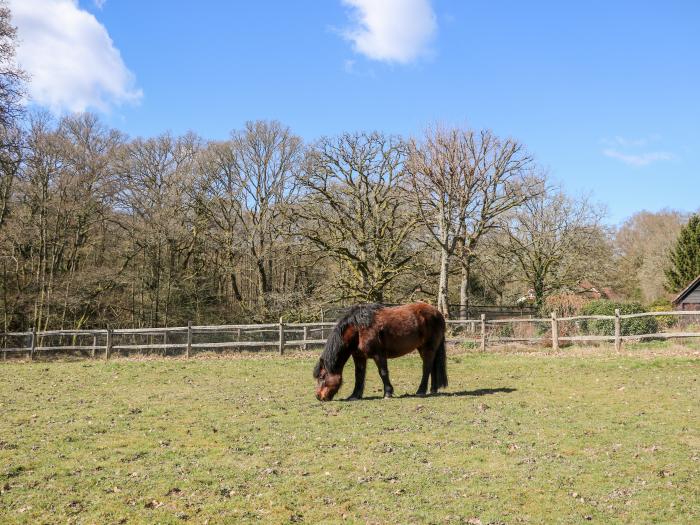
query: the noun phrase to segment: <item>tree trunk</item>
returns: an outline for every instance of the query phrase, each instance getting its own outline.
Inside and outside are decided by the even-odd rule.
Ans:
[[[448,288],[449,266],[449,255],[448,250],[443,247],[441,251],[440,271],[437,302],[437,307],[447,319],[449,316],[449,301]]]
[[[4,224],[8,214],[9,204],[12,193],[12,185],[15,176],[14,173],[8,175],[3,172],[0,190],[0,230]]]
[[[460,319],[467,319],[469,313],[470,301],[470,260],[468,259],[462,263],[460,290],[460,311],[459,313]]]
[[[228,246],[227,255],[229,275],[229,283],[231,287],[231,291],[234,299],[239,303],[241,303],[243,299],[239,287],[236,274],[235,247],[233,241],[233,237],[231,233],[227,231],[228,241]]]
[[[458,242],[458,253],[460,258],[461,270],[460,295],[460,300],[459,319],[467,319],[469,314],[470,300],[471,274],[471,263],[472,259],[470,251],[466,244],[465,238],[461,238]]]
[[[7,290],[7,277],[6,262],[7,261],[3,260],[3,313],[3,332],[9,332],[8,324],[8,313]]]
[[[238,303],[242,302],[242,296],[239,288],[235,271],[231,270],[229,276],[230,284],[232,292],[234,298]]]
[[[268,303],[268,277],[265,266],[265,261],[261,258],[256,260],[256,264],[258,271],[258,302],[261,307],[266,308]]]
[[[370,292],[368,299],[369,302],[374,303],[382,303],[384,299],[383,298],[383,290],[377,290],[375,289]]]
[[[533,284],[533,289],[535,296],[535,304],[539,313],[540,309],[541,310],[544,303],[545,295],[545,286],[544,279],[538,277]]]

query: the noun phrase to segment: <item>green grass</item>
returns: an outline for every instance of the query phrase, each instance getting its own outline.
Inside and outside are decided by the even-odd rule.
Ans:
[[[618,356],[562,357],[465,354],[449,357],[450,396],[379,400],[380,384],[375,369],[368,372],[367,401],[318,403],[313,396],[312,358],[290,358],[124,360],[1,364],[0,373],[0,523],[238,523],[242,522],[477,523],[700,523],[700,359],[675,356]],[[390,371],[397,395],[414,392],[420,376],[420,360],[416,356],[390,361]],[[350,363],[342,394],[349,394],[353,377]]]

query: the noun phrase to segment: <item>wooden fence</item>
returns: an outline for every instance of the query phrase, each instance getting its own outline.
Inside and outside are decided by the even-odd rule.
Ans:
[[[603,342],[613,342],[616,350],[620,350],[623,342],[650,339],[664,340],[678,338],[691,338],[700,337],[700,312],[689,311],[649,312],[622,315],[617,308],[612,316],[598,315],[559,317],[553,311],[550,318],[520,318],[487,320],[483,314],[479,321],[470,320],[464,321],[449,321],[450,325],[470,324],[470,332],[475,333],[474,323],[479,322],[479,342],[482,350],[486,350],[487,344],[528,343],[538,343],[549,346],[555,351],[559,349],[560,343]],[[623,325],[624,321],[642,318],[653,318],[667,321],[672,318],[676,329],[639,334],[623,334]],[[530,326],[539,325],[540,329],[538,335],[499,335],[497,327],[523,325]],[[592,321],[608,321],[611,325],[610,334],[579,333],[583,324]],[[695,319],[695,323],[685,323],[676,321],[683,319]],[[566,329],[562,335],[562,325],[568,325]],[[459,338],[447,340],[453,342],[460,342]]]
[[[335,322],[285,323],[280,319],[279,323],[266,324],[199,326],[188,325],[179,327],[126,329],[30,331],[1,333],[3,359],[7,359],[8,354],[25,353],[32,360],[38,353],[61,352],[78,352],[94,357],[101,355],[108,360],[114,352],[159,351],[165,356],[170,351],[177,351],[189,358],[195,350],[256,349],[275,348],[281,355],[289,347],[307,349],[325,344],[327,336]],[[538,343],[558,350],[561,342],[591,342],[612,341],[618,351],[626,340],[686,338],[700,337],[700,324],[691,331],[668,331],[635,335],[623,335],[622,325],[624,320],[646,317],[661,318],[695,316],[700,320],[700,312],[689,311],[655,312],[621,315],[618,310],[614,316],[597,315],[587,316],[559,317],[553,312],[550,318],[534,318],[488,319],[484,313],[480,319],[448,320],[447,343],[470,343],[484,351],[492,344],[523,343]],[[567,335],[571,330],[562,331],[562,323],[580,323],[584,321],[612,321],[612,333],[603,335],[595,334]],[[518,325],[540,326],[526,334],[516,334],[512,327]],[[510,326],[509,335],[499,334],[499,327]]]
[[[43,352],[82,352],[96,358],[98,353],[108,359],[116,352],[159,350],[164,356],[170,351],[179,351],[189,358],[194,351],[223,349],[274,348],[282,355],[287,347],[306,348],[325,344],[327,335],[335,323],[331,322],[301,323],[283,323],[281,319],[279,323],[270,324],[194,326],[189,322],[187,326],[154,328],[78,330],[56,330],[0,333],[4,346],[0,349],[5,360],[10,353],[26,353],[30,359]],[[210,336],[206,342],[198,342],[194,339],[198,336]],[[8,346],[7,341],[18,341],[23,344]],[[138,338],[147,342],[136,342]]]

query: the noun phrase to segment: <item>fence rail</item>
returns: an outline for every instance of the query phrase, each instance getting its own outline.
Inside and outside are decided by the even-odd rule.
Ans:
[[[650,339],[665,340],[679,338],[700,338],[700,311],[680,311],[648,312],[629,314],[622,314],[616,308],[615,315],[589,315],[558,317],[553,311],[550,319],[541,318],[500,320],[482,320],[482,332],[487,332],[490,327],[491,336],[486,336],[481,343],[484,349],[487,340],[492,343],[535,342],[550,344],[553,350],[558,350],[561,342],[613,342],[617,351],[621,350],[622,341],[632,341]],[[510,334],[506,336],[498,335],[499,325],[509,324],[511,326],[528,322],[530,326],[539,324],[541,328],[550,323],[549,327],[542,329],[535,335]],[[625,333],[626,322],[644,318],[654,318],[654,331],[647,333]],[[610,333],[592,333],[574,334],[585,327],[591,330],[590,322],[609,323],[596,325],[597,330],[610,328]],[[655,320],[663,320],[670,326],[675,326],[676,330],[659,331]],[[692,318],[696,319],[694,323],[686,322]]]
[[[550,318],[487,319],[483,314],[480,319],[460,320],[448,320],[452,333],[446,340],[451,343],[471,342],[475,348],[478,344],[483,351],[491,344],[525,343],[538,343],[544,346],[551,346],[552,350],[557,351],[561,343],[604,342],[613,342],[618,352],[623,342],[653,339],[664,340],[680,338],[700,338],[700,311],[674,311],[621,314],[617,309],[614,315],[589,315],[558,317],[554,311]],[[672,318],[676,330],[662,331],[655,329],[648,333],[625,333],[626,323],[640,318],[652,318],[667,321]],[[609,333],[578,333],[586,323],[604,323],[596,327],[598,330],[609,328]],[[694,319],[694,323],[683,323],[679,320],[687,320]]]
[[[0,333],[2,359],[7,359],[8,354],[25,353],[32,360],[37,353],[60,352],[83,352],[95,357],[99,351],[108,360],[114,352],[148,351],[160,351],[165,355],[170,351],[179,351],[189,358],[194,350],[247,349],[275,348],[282,355],[286,348],[308,348],[325,344],[327,336],[335,322],[285,323],[281,319],[279,323],[214,326],[210,325],[194,326],[190,323],[186,326],[155,328],[138,328],[28,331]],[[484,313],[480,319],[447,320],[448,330],[446,341],[450,343],[470,343],[484,351],[488,345],[514,343],[539,343],[558,351],[561,342],[614,342],[616,350],[620,350],[623,341],[650,339],[700,338],[700,311],[651,312],[621,315],[617,310],[614,316],[598,315],[558,317],[553,311],[551,318],[487,319]],[[699,322],[678,327],[677,331],[659,331],[643,334],[626,334],[622,328],[625,321],[650,317],[661,319],[682,319],[696,317]],[[572,323],[579,328],[583,322],[611,322],[610,333],[602,334],[598,333],[576,334],[574,330],[564,328]]]
[[[234,325],[208,325],[194,326],[190,323],[186,326],[151,328],[90,329],[82,330],[77,329],[12,332],[0,333],[2,359],[7,359],[8,354],[25,353],[32,360],[37,353],[60,352],[86,352],[94,358],[99,351],[108,360],[114,352],[159,350],[165,354],[169,351],[184,351],[185,357],[190,357],[192,350],[247,349],[277,348],[281,354],[289,347],[307,348],[325,344],[328,333],[335,326],[335,322],[295,323],[284,323],[281,319],[279,323]],[[197,342],[198,336],[208,340]]]

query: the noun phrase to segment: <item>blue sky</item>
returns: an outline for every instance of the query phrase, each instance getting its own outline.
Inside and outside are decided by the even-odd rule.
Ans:
[[[86,108],[101,113],[107,122],[133,136],[192,130],[206,138],[222,138],[249,119],[278,119],[308,140],[348,130],[376,130],[411,135],[433,122],[487,128],[522,141],[556,180],[572,193],[587,193],[608,208],[608,221],[614,225],[638,210],[670,208],[692,211],[700,209],[700,29],[700,1],[591,1],[581,2],[501,0],[333,0],[257,1],[10,0],[23,43],[18,56],[32,73],[57,69],[35,88],[33,104],[49,106],[54,113]]]

